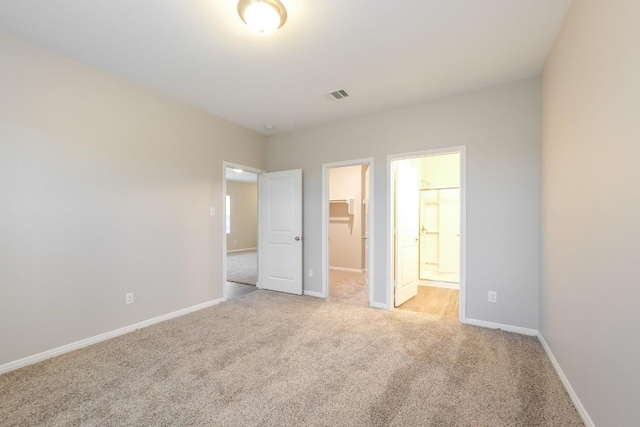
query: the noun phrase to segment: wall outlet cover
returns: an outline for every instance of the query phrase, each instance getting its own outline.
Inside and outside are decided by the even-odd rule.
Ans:
[[[497,292],[495,291],[489,291],[488,294],[488,302],[492,303],[496,303],[497,301]]]

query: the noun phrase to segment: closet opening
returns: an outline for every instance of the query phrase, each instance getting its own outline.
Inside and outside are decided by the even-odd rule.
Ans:
[[[393,306],[398,309],[422,312],[449,319],[463,319],[463,291],[461,277],[463,269],[462,257],[463,209],[463,150],[446,151],[397,159],[390,162],[391,182],[391,219],[392,286]]]
[[[370,306],[372,299],[372,289],[373,285],[370,262],[373,251],[373,234],[371,229],[373,212],[372,199],[372,160],[355,161],[327,164],[323,166],[324,187],[323,196],[323,232],[324,236],[323,267],[323,297],[350,304]]]

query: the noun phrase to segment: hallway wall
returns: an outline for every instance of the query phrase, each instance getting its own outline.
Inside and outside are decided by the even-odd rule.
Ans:
[[[258,228],[258,200],[257,183],[251,183],[227,180],[226,186],[231,202],[231,232],[226,236],[227,242],[227,251],[231,251],[254,248],[257,248]]]

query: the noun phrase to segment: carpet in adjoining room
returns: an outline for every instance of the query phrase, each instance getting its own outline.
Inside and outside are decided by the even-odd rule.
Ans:
[[[257,254],[257,250],[249,250],[247,251],[235,252],[227,253],[227,281],[251,285],[256,285],[258,279]]]

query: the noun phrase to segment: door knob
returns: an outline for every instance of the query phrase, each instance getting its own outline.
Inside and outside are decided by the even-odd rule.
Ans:
[[[300,236],[296,236],[295,239],[295,241],[300,241],[301,239],[301,237]]]

